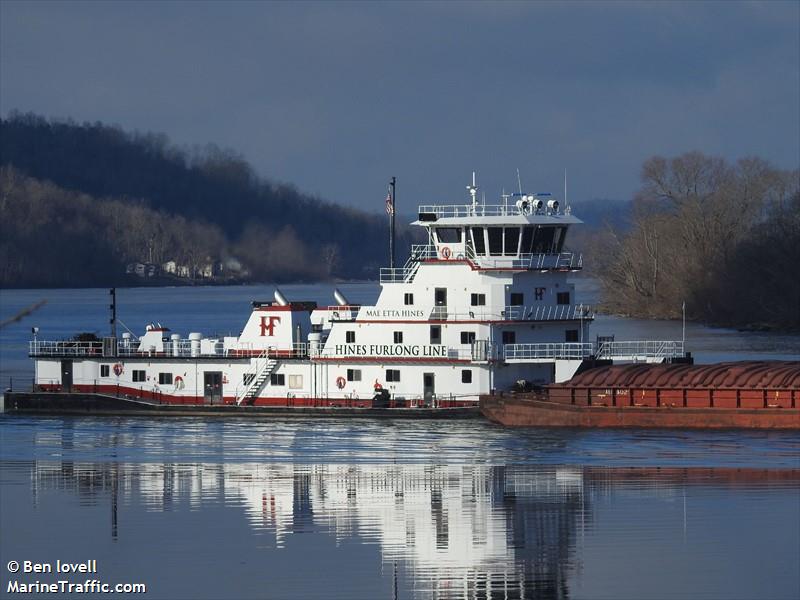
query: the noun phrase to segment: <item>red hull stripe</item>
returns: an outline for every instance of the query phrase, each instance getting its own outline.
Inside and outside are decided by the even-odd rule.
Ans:
[[[103,394],[111,396],[125,396],[163,404],[178,405],[207,405],[202,396],[186,395],[177,395],[125,386],[109,385],[78,384],[71,386],[74,392]],[[372,408],[372,401],[371,397],[361,398],[350,398],[346,397],[330,398],[303,398],[279,396],[259,397],[253,401],[248,399],[247,404],[258,406],[320,407],[345,407]],[[476,406],[477,402],[453,400],[440,400],[438,405],[442,408],[448,408]],[[41,391],[62,391],[61,386],[56,384],[38,385]],[[220,404],[232,405],[236,403],[236,398],[232,396],[224,396]],[[394,401],[390,401],[390,407],[394,408]]]

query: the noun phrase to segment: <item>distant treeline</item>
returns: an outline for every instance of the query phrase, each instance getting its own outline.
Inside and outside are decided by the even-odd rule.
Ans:
[[[634,199],[629,228],[622,232],[609,228],[595,238],[592,250],[599,262],[598,270],[603,286],[605,307],[615,312],[645,317],[680,318],[684,301],[688,318],[722,325],[795,329],[800,327],[800,178],[797,171],[778,170],[759,158],[747,158],[730,165],[723,159],[692,152],[671,159],[655,157],[645,161],[642,170],[643,187]]]
[[[2,246],[0,286],[103,285],[120,281],[127,263],[176,261],[196,266],[210,262],[239,264],[250,281],[315,280],[330,278],[374,278],[387,261],[387,219],[304,195],[289,185],[273,183],[257,176],[251,166],[237,154],[213,146],[191,151],[174,147],[164,135],[131,133],[103,124],[48,120],[32,114],[13,113],[0,122],[0,163],[2,167]],[[408,227],[400,226],[397,248],[405,251],[414,236]],[[376,190],[376,204],[382,204],[384,190]]]

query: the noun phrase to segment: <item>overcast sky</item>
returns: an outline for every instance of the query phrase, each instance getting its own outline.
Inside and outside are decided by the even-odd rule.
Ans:
[[[396,175],[401,212],[412,212],[419,202],[459,203],[467,200],[465,186],[473,169],[489,202],[497,198],[503,186],[515,191],[518,168],[526,191],[562,193],[564,168],[568,170],[570,200],[630,197],[638,187],[641,162],[652,154],[673,155],[694,149],[732,159],[756,154],[785,169],[800,164],[800,2],[538,3],[372,3],[10,2],[0,2],[0,112],[31,111],[47,116],[114,123],[130,130],[164,132],[178,145],[214,144],[240,152],[265,177],[295,184],[301,190],[377,212],[383,209],[387,180]]]

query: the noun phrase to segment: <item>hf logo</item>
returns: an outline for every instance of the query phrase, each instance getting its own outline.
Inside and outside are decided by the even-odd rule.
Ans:
[[[276,324],[281,322],[281,318],[276,316],[272,316],[266,317],[262,316],[260,323],[260,336],[267,336],[265,335],[274,336],[274,328]]]

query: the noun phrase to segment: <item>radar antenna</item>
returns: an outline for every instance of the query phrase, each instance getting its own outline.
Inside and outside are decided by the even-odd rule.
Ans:
[[[522,189],[520,173],[519,169],[517,167],[516,171],[517,175],[518,183],[519,194],[522,195]]]

